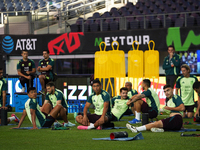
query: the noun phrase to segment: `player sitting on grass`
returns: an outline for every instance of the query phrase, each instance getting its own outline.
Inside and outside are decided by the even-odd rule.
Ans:
[[[49,115],[44,111],[45,112],[41,112],[40,109],[40,107],[36,99],[37,95],[36,88],[34,87],[32,87],[28,89],[28,94],[29,98],[26,102],[25,104],[25,108],[23,111],[23,113],[17,128],[21,128],[20,127],[24,120],[27,115],[29,119],[33,125],[33,129],[38,129],[38,127],[51,127],[51,126],[54,122],[58,115],[59,114],[60,114],[64,121],[64,126],[67,126],[68,122],[65,110],[64,109],[62,106],[63,105],[56,105],[51,111]],[[42,109],[45,110],[45,109],[46,108]]]
[[[42,112],[46,111],[47,114],[49,114],[52,109],[53,108],[58,105],[61,105],[64,109],[64,110],[67,115],[67,107],[68,107],[64,94],[60,90],[55,88],[55,84],[52,82],[50,82],[46,84],[47,93],[46,96],[44,103],[41,109]],[[74,126],[76,125],[70,122],[68,122],[67,126]],[[58,122],[55,122],[54,124],[55,126],[61,123]]]
[[[0,68],[0,125],[1,123],[1,109],[5,109],[5,110],[9,109],[5,106],[6,104],[6,92],[8,88],[7,82],[5,78],[3,78],[3,70],[4,69]],[[10,116],[7,120],[7,124],[8,123],[12,121],[14,121],[18,123],[19,121],[19,120],[15,114],[12,114],[11,117]]]
[[[195,116],[200,116],[200,82],[198,81],[196,81],[193,85],[193,89],[197,92],[198,96],[197,107],[197,109],[194,115],[195,119],[197,117]]]
[[[92,83],[92,88],[94,92],[92,95],[90,95],[86,103],[84,108],[83,115],[79,115],[76,117],[76,121],[80,124],[84,125],[82,126],[78,126],[78,129],[83,129],[81,130],[88,129],[96,128],[100,129],[100,126],[107,122],[110,115],[111,108],[110,99],[110,94],[105,91],[101,89],[101,84],[99,80],[98,79],[94,79]],[[96,107],[95,108],[94,114],[87,114],[87,112],[91,104],[92,104]]]
[[[151,123],[138,127],[131,126],[130,124],[126,124],[126,127],[132,131],[133,132],[138,132],[147,130],[151,130],[153,132],[163,132],[169,130],[180,130],[182,126],[183,122],[182,116],[185,109],[185,107],[181,99],[178,95],[173,95],[173,90],[170,85],[166,85],[163,87],[166,97],[170,100],[167,102],[167,106],[164,107],[163,109],[164,109],[170,113],[170,117],[165,119],[164,119]]]
[[[117,121],[121,119],[126,111],[130,108],[129,107],[127,104],[128,100],[129,102],[129,97],[127,96],[128,92],[128,89],[126,87],[122,87],[120,90],[120,96],[117,96],[112,99],[112,103],[113,107],[111,112],[112,114],[112,119],[111,117],[110,121]],[[131,104],[133,104],[132,102]]]
[[[140,94],[136,95],[133,96],[130,101],[127,102],[128,106],[129,105],[132,103],[134,103],[135,117],[136,118],[131,121],[128,122],[132,124],[133,124],[142,122],[141,121],[140,118],[141,112],[144,113],[148,113],[150,119],[156,118],[158,114],[160,106],[160,103],[159,98],[156,92],[151,88],[150,89],[151,83],[149,79],[144,79],[142,83],[142,87],[144,91]],[[146,102],[142,100],[141,99],[141,98],[145,98],[146,96]]]

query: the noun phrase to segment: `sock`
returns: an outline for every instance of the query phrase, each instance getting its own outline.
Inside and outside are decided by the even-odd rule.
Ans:
[[[139,132],[142,131],[146,131],[146,126],[144,124],[143,126],[137,127],[136,128]]]
[[[93,123],[90,123],[89,127],[88,125],[88,129],[92,129],[95,128]]]
[[[15,120],[15,117],[9,117],[8,120],[9,118],[10,122]]]
[[[135,119],[140,120],[140,114],[142,113],[135,111]]]

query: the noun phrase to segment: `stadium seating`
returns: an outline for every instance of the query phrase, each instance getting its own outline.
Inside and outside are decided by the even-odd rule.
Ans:
[[[101,30],[99,26],[102,21],[102,31],[112,31],[119,30],[119,25],[122,17],[126,17],[126,28],[131,30],[135,29],[146,28],[151,28],[176,27],[185,27],[185,20],[188,27],[200,25],[200,13],[194,11],[200,11],[200,0],[138,0],[135,6],[134,4],[129,2],[124,6],[118,9],[114,7],[108,12],[104,12],[103,14],[95,13],[93,15],[93,21],[92,23],[82,20],[87,26],[85,32],[96,32]],[[73,25],[79,26],[77,23]]]

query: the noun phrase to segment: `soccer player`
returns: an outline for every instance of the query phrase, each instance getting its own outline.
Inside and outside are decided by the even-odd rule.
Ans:
[[[110,95],[105,91],[101,89],[102,87],[100,82],[98,79],[94,79],[92,83],[92,88],[94,92],[89,97],[86,103],[84,108],[83,115],[79,115],[76,117],[76,121],[83,126],[78,126],[78,129],[87,129],[100,128],[100,126],[107,122],[108,122],[110,115],[111,110]],[[87,114],[87,112],[92,103],[95,107],[95,113],[93,114]]]
[[[180,60],[181,60],[179,55],[175,53],[175,51],[174,46],[170,45],[169,47],[168,45],[168,51],[169,55],[164,58],[163,69],[165,70],[166,78],[166,84],[168,84],[172,86],[173,89],[174,87],[174,85],[179,74],[180,70]]]
[[[129,102],[129,97],[127,96],[128,92],[128,89],[126,87],[122,87],[120,90],[120,96],[117,96],[112,99],[112,103],[113,107],[111,111],[112,117],[110,120],[111,121],[118,121],[122,118],[125,113],[129,108],[129,106],[127,104],[128,100]],[[131,104],[133,104],[132,102]]]
[[[199,117],[200,113],[200,82],[198,81],[196,81],[193,85],[193,89],[197,92],[198,96],[197,109],[194,115],[195,119],[198,114]]]
[[[131,121],[128,122],[133,124],[138,123],[142,122],[141,121],[140,118],[141,112],[144,113],[148,113],[150,119],[156,118],[159,112],[160,104],[159,98],[156,92],[151,88],[150,89],[151,83],[149,79],[144,79],[142,83],[142,87],[144,91],[142,93],[132,97],[127,103],[129,106],[132,103],[134,103],[135,117],[136,118]],[[146,102],[140,99],[142,98],[146,98]]]
[[[187,117],[190,118],[193,116],[194,112],[194,93],[193,86],[194,82],[198,81],[198,78],[197,80],[196,76],[190,74],[191,71],[189,66],[185,64],[184,64],[181,66],[182,76],[179,77],[176,82],[176,94],[177,96],[180,89],[180,95],[185,106],[185,108],[183,116],[184,118],[186,115],[186,111],[187,113]]]
[[[29,87],[33,87],[33,82],[35,71],[36,73],[35,65],[34,61],[30,59],[28,59],[28,52],[27,50],[23,50],[21,53],[21,54],[23,58],[23,59],[20,60],[17,65],[17,70],[19,77],[20,75],[19,79],[22,86],[22,92],[25,92],[25,82],[27,85],[27,90]]]
[[[5,78],[3,78],[3,70],[4,69],[0,68],[0,125],[1,123],[1,109],[9,109],[5,106],[6,102],[6,92],[8,88],[7,82]],[[12,121],[14,121],[18,123],[19,121],[18,117],[14,114],[12,114],[11,117],[10,116],[7,120],[7,124],[8,123]]]
[[[126,124],[126,127],[132,131],[133,132],[138,132],[147,130],[151,130],[153,132],[163,132],[169,130],[180,130],[182,126],[183,122],[182,115],[185,108],[183,103],[181,99],[178,95],[173,95],[173,90],[171,86],[172,85],[166,85],[163,87],[166,97],[170,100],[167,102],[167,106],[164,107],[164,109],[170,113],[170,117],[165,119],[164,119],[151,123],[138,127],[131,126],[130,124]]]
[[[41,71],[41,75],[39,75],[39,78],[42,88],[41,92],[40,90],[39,92],[44,95],[46,92],[45,88],[47,83],[51,81],[53,81],[53,74],[54,64],[54,60],[49,57],[49,51],[47,50],[43,50],[43,57],[45,58],[39,61],[39,65],[37,69],[40,73]]]
[[[68,107],[67,102],[63,93],[63,92],[58,89],[55,88],[55,84],[53,82],[49,82],[48,84],[47,82],[46,89],[47,87],[47,92],[45,100],[43,105],[41,109],[42,112],[46,111],[48,115],[52,109],[53,107],[54,109],[57,105],[61,105],[63,108],[66,114],[67,114]],[[68,121],[67,126],[75,126],[75,124],[72,124],[72,123]],[[56,125],[55,123],[54,125]]]
[[[28,89],[28,94],[29,98],[26,102],[25,104],[25,108],[23,111],[23,113],[17,128],[21,128],[20,127],[24,120],[27,115],[28,117],[31,122],[33,126],[32,130],[33,129],[38,129],[38,127],[51,127],[51,126],[54,122],[58,115],[59,114],[60,114],[64,121],[64,126],[66,127],[68,123],[68,122],[65,110],[64,109],[62,106],[63,105],[57,105],[51,110],[50,114],[49,114],[45,112],[46,111],[42,112],[40,110],[39,104],[38,104],[36,99],[37,95],[36,88],[34,87],[32,87]]]

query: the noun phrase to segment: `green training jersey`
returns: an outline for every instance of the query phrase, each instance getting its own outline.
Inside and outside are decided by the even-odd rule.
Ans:
[[[95,114],[100,115],[102,115],[104,107],[104,102],[109,102],[109,107],[107,111],[107,115],[109,115],[110,117],[111,111],[111,106],[110,97],[109,93],[104,90],[101,90],[101,93],[98,95],[97,96],[95,92],[91,94],[88,98],[87,102],[88,102],[94,105],[95,107]]]
[[[50,70],[41,72],[42,75],[45,75],[47,79],[53,79],[53,75],[54,65],[54,60],[50,58],[48,60],[42,59],[39,61],[39,66],[42,68],[44,68],[48,66],[48,65],[52,66],[52,69]]]
[[[0,77],[0,106],[1,108],[3,103],[3,99],[2,95],[3,91],[7,91],[8,89],[8,87],[6,79],[2,77],[1,79]]]
[[[130,98],[135,95],[139,93],[135,90],[133,89],[132,89],[127,93],[129,94],[127,94],[129,98]]]
[[[144,94],[146,98],[146,101],[149,106],[149,107],[153,107],[151,108],[156,111],[158,114],[160,107],[160,102],[159,98],[157,94],[152,88],[148,88],[148,90],[146,91],[144,91],[140,94]]]
[[[37,127],[41,127],[45,124],[46,118],[46,116],[41,112],[39,104],[38,104],[36,99],[32,99],[30,98],[26,101],[25,105],[25,109],[28,117],[32,124],[32,121],[30,109],[34,109],[35,110],[36,118],[36,125]]]
[[[180,96],[176,95],[174,95],[169,101],[168,99],[167,106],[170,107],[177,107],[182,104],[183,104],[183,102]],[[183,111],[175,111],[173,110],[169,111],[171,110],[167,110],[163,109],[168,113],[181,113],[179,114],[183,115]]]
[[[179,88],[180,90],[180,95],[183,102],[185,106],[190,106],[195,104],[194,101],[194,96],[193,83],[199,80],[195,77],[197,76],[191,75],[187,78],[182,75],[182,76],[177,79],[176,84],[176,88]]]
[[[57,104],[57,101],[61,100],[61,105],[65,108],[67,109],[68,105],[67,106],[67,102],[64,95],[62,91],[58,89],[55,89],[55,93],[53,94],[51,94],[47,93],[46,96],[45,100],[51,101],[50,102],[54,108]]]
[[[111,113],[112,111],[113,116],[114,115],[119,121],[123,115],[129,108],[129,107],[126,103],[128,102],[129,98],[128,96],[127,99],[121,99],[121,96],[117,96],[113,98],[112,99],[113,107]],[[133,104],[132,102],[131,104]]]

